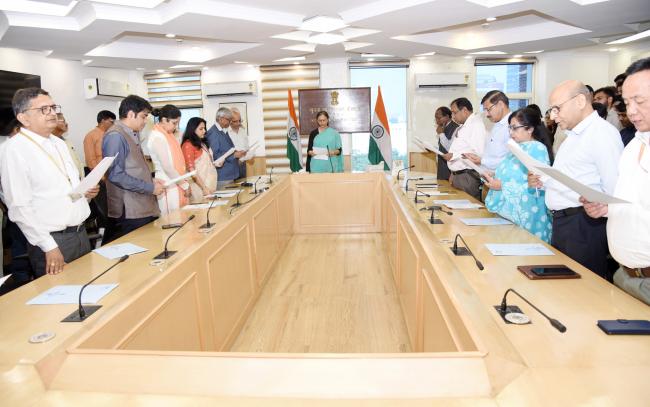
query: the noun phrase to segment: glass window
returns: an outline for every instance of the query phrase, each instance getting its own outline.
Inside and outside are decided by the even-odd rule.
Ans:
[[[350,67],[350,87],[371,87],[371,120],[374,113],[378,87],[380,85],[390,129],[393,160],[403,160],[404,164],[408,165],[407,142],[407,108],[406,97],[407,67]],[[353,133],[352,138],[351,167],[352,171],[364,171],[369,163],[367,158],[370,133]]]
[[[531,63],[514,63],[510,64],[483,64],[476,66],[476,86],[477,100],[481,100],[486,93],[492,90],[499,90],[505,93],[509,97],[510,101],[509,106],[512,111],[525,107],[532,102],[533,96],[533,73],[534,65]]]
[[[181,113],[181,120],[179,123],[179,137],[182,137],[183,134],[188,121],[193,117],[202,117],[202,108],[183,108],[185,109],[180,109]]]

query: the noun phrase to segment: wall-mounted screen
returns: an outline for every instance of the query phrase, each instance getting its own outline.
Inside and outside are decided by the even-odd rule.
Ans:
[[[40,76],[36,75],[0,70],[0,135],[5,135],[4,133],[7,126],[14,116],[11,104],[14,93],[19,89],[29,87],[41,87],[41,81]]]

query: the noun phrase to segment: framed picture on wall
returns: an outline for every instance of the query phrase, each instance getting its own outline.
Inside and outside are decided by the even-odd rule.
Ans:
[[[235,109],[239,111],[241,116],[241,125],[244,129],[248,131],[247,108],[246,102],[228,102],[224,103],[219,103],[219,108],[225,107],[231,109],[231,110]]]

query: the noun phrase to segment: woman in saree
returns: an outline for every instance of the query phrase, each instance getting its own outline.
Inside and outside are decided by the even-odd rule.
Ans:
[[[529,187],[527,182],[528,170],[510,151],[497,167],[493,175],[486,175],[486,184],[490,189],[485,201],[487,209],[519,225],[547,243],[551,241],[552,219],[545,203],[544,191]],[[549,166],[552,158],[552,148],[548,134],[538,112],[528,108],[515,111],[509,118],[510,137],[531,157]]]
[[[343,162],[341,138],[338,132],[329,126],[329,114],[325,111],[320,111],[317,115],[318,128],[314,130],[310,133],[307,152],[308,155],[306,165],[307,172],[317,173],[336,172],[343,172]]]
[[[217,180],[217,171],[212,160],[213,154],[205,139],[206,129],[206,121],[199,117],[193,117],[188,122],[182,140],[181,146],[185,160],[186,166],[186,170],[189,172],[196,170],[197,174],[193,176],[193,183],[191,184],[192,198],[193,203],[202,201],[204,196],[212,193],[216,190]]]

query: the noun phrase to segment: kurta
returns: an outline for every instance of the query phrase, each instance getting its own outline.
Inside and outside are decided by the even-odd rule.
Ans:
[[[338,155],[329,157],[329,160],[321,160],[314,157],[310,160],[310,169],[312,173],[343,172],[343,160],[342,153]],[[331,152],[342,148],[341,138],[338,132],[333,129],[328,127],[322,132],[321,132],[314,138],[313,147],[318,148],[327,148]]]

